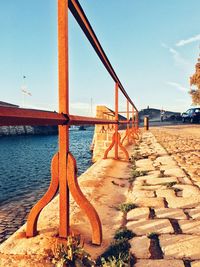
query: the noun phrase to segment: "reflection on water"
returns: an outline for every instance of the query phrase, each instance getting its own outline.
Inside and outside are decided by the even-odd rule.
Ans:
[[[0,138],[0,205],[4,204],[5,202],[10,202],[23,198],[27,195],[45,192],[50,182],[50,165],[53,155],[57,152],[58,142],[58,136],[14,136],[12,137],[4,137]],[[75,157],[77,161],[79,174],[83,173],[91,164],[91,154],[89,149],[92,141],[93,131],[86,130],[88,131],[70,131],[70,150]]]

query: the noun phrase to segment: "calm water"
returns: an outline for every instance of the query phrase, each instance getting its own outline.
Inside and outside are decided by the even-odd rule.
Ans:
[[[16,199],[22,200],[25,195],[32,194],[43,191],[45,192],[48,187],[50,180],[50,166],[51,160],[55,152],[57,152],[58,142],[58,136],[15,136],[13,137],[4,137],[0,138],[0,205],[9,202],[16,201]],[[90,147],[93,135],[93,131],[88,130],[86,131],[70,131],[70,149],[77,161],[79,174],[83,173],[91,164],[91,158]]]

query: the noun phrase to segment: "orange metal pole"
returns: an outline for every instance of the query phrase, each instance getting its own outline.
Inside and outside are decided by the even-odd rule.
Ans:
[[[118,113],[118,90],[119,92],[118,87],[118,83],[115,83],[115,120],[118,121],[118,116],[119,118]],[[118,159],[118,124],[116,124],[115,127],[115,159]]]
[[[136,111],[136,127],[138,130],[139,126],[139,120],[138,111]]]
[[[127,122],[128,121],[127,125],[127,129],[128,137],[127,135],[128,143],[129,145],[129,102],[127,98]]]
[[[134,107],[132,105],[132,129],[134,129]]]
[[[59,113],[69,114],[69,100],[68,67],[68,0],[58,0],[58,57],[59,79]],[[67,181],[67,156],[69,149],[69,125],[64,125],[59,127],[59,188],[60,196],[59,209],[60,215],[59,236],[65,238],[69,235],[69,191]]]

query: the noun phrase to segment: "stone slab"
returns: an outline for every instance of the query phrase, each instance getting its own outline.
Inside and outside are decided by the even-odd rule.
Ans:
[[[185,176],[185,173],[182,171],[184,170],[182,170],[178,167],[169,169],[167,168],[165,171],[165,175],[173,176],[177,177],[181,177],[180,178]],[[164,165],[163,168],[164,170]]]
[[[140,207],[142,208],[136,208],[127,213],[127,220],[135,220],[148,219],[149,217],[149,208],[144,208]]]
[[[176,166],[177,164],[173,159],[171,156],[163,156],[161,157],[157,157],[155,161],[157,164],[157,162],[163,165],[167,165]]]
[[[130,243],[131,247],[130,251],[136,258],[149,259],[151,255],[149,251],[150,243],[150,239],[145,236],[141,236],[143,237],[136,237],[132,239],[131,239],[129,243]]]
[[[150,197],[155,197],[155,195],[153,191],[147,190],[141,190],[133,189],[131,193],[132,197],[136,198],[141,197],[148,197],[152,198]]]
[[[176,177],[164,177],[160,178],[150,178],[145,180],[146,184],[153,185],[163,185],[174,182],[178,183],[178,181]]]
[[[162,235],[159,237],[160,243],[161,248],[164,254],[164,258],[167,259],[181,259],[186,258],[184,259],[199,260],[200,258],[200,245],[199,247],[200,240],[200,236],[196,235],[170,235],[166,234],[168,235]]]
[[[183,233],[188,234],[200,234],[200,221],[192,220],[180,220],[179,223],[179,225]]]
[[[151,166],[152,168],[152,161],[149,159],[140,159],[142,160],[138,160],[134,163],[136,163],[136,167],[142,168],[146,166]]]
[[[133,198],[134,203],[139,206],[142,207],[165,207],[164,200],[164,199],[160,197],[155,197],[157,198],[139,198],[135,199]]]
[[[177,188],[182,190],[182,197],[186,198],[189,197],[200,196],[200,191],[198,187],[191,185],[177,184],[179,185],[175,185],[174,188]]]
[[[154,219],[152,220],[147,220],[131,221],[127,223],[127,228],[132,230],[136,235],[147,235],[153,232],[160,234],[170,233],[174,233],[174,231],[169,220],[165,219]]]
[[[166,208],[161,208],[159,209],[155,209],[155,214],[157,218],[163,218],[180,219],[187,219],[187,217],[185,213],[184,213],[182,209],[178,209]]]
[[[200,261],[194,261],[192,262],[191,263],[191,267],[200,267]]]
[[[186,198],[180,197],[166,197],[166,200],[168,204],[169,209],[170,208],[185,208],[183,209],[190,208],[196,208],[199,204],[200,200],[200,196],[196,196],[194,197],[190,197]]]
[[[178,260],[138,260],[136,264],[133,266],[138,267],[183,267],[185,266],[183,262],[184,261]],[[197,267],[196,265],[195,267]]]
[[[192,219],[195,219],[200,220],[200,207],[196,207],[198,208],[190,209],[186,210],[188,213],[191,218],[192,216]]]

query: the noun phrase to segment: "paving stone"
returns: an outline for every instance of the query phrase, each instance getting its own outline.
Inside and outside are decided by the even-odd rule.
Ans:
[[[185,173],[179,168],[181,167],[177,167],[175,168],[168,169],[165,171],[165,175],[173,176],[178,177],[184,177],[185,175]]]
[[[183,262],[184,261],[178,260],[138,260],[136,264],[133,266],[138,267],[183,267],[185,266]],[[196,265],[195,267],[197,267]]]
[[[137,167],[137,170],[140,171],[147,171],[147,172],[155,170],[154,166],[152,165],[148,165],[141,167]]]
[[[194,219],[196,219],[200,220],[200,207],[197,207],[197,208],[185,210],[188,212],[189,216],[193,218]]]
[[[181,219],[187,219],[187,216],[185,214],[182,209],[178,209],[166,208],[162,208],[158,209],[155,209],[155,214],[157,218],[164,218]]]
[[[127,223],[127,228],[131,229],[135,234],[140,235],[147,235],[153,232],[160,234],[169,233],[174,233],[174,231],[169,220],[165,219],[155,219],[151,220],[147,220],[131,221]]]
[[[180,220],[179,223],[179,225],[183,233],[188,234],[200,234],[200,221],[192,220]]]
[[[127,213],[127,220],[133,220],[148,219],[149,217],[149,208],[136,208],[132,210]]]
[[[162,235],[159,237],[160,243],[161,248],[164,254],[164,258],[167,259],[183,259],[181,258],[196,260],[200,259],[200,245],[199,247],[200,240],[200,236],[196,235],[170,235],[166,234],[168,235]]]
[[[156,193],[157,197],[171,198],[175,198],[176,196],[174,189],[173,188],[171,189],[162,189],[156,190]]]
[[[173,187],[176,188],[183,190],[182,191],[182,197],[186,197],[185,198],[193,196],[200,196],[200,192],[199,188],[195,187],[197,186],[190,185],[178,184]]]
[[[170,208],[194,208],[198,206],[200,201],[200,196],[198,197],[191,197],[187,198],[179,197],[166,197],[166,201],[167,201],[169,209]]]
[[[168,156],[157,157],[155,161],[156,162],[161,163],[163,165],[167,165],[176,166],[177,164],[173,159],[172,157],[167,155]]]
[[[134,198],[143,197],[148,197],[152,198],[150,197],[155,197],[155,195],[153,191],[145,190],[141,190],[133,189],[131,193],[131,194]]]
[[[135,186],[135,185],[134,183],[134,188],[142,190],[154,190],[152,191],[158,190],[162,188],[166,188],[162,185],[157,185],[149,186],[151,185],[147,186],[146,186],[142,184],[139,185],[139,184]]]
[[[191,267],[200,267],[200,261],[194,261],[192,262],[191,263]]]
[[[145,236],[141,236],[143,237],[136,237],[132,239],[131,239],[129,243],[130,243],[131,247],[130,251],[136,258],[149,259],[151,255],[149,251],[150,243],[150,239]]]
[[[135,199],[133,198],[134,203],[139,206],[142,207],[165,207],[164,200],[164,199],[160,197],[155,197],[157,198],[139,198]]]
[[[168,177],[170,178],[166,177],[168,178],[150,178],[145,180],[147,184],[152,185],[159,185],[166,184],[174,182],[178,183],[178,181],[176,177]]]
[[[152,166],[152,161],[149,159],[141,159],[139,160],[138,160],[134,163],[136,163],[136,167],[143,167],[149,165],[147,166]]]

